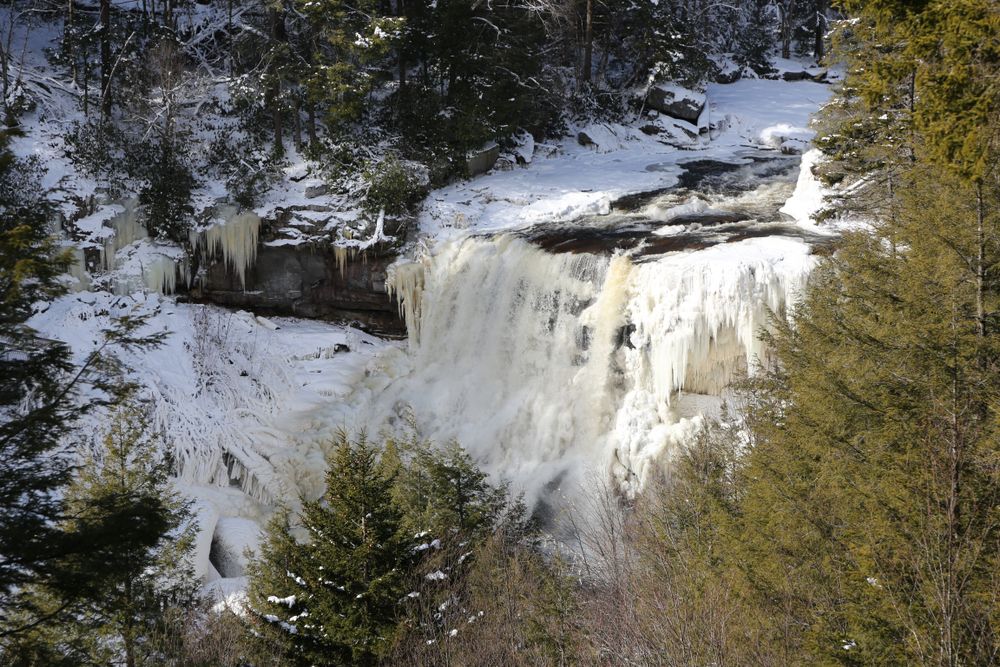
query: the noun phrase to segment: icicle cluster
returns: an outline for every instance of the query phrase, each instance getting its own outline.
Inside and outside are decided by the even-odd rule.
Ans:
[[[117,252],[138,240],[148,238],[148,233],[139,221],[138,206],[138,200],[133,198],[123,202],[124,211],[112,218],[111,223],[114,234],[108,237],[105,241],[101,256],[103,266],[106,270],[110,271],[116,268],[115,264]]]
[[[202,231],[192,231],[190,238],[191,246],[196,249],[200,247],[207,257],[221,256],[227,267],[238,276],[241,286],[246,285],[246,273],[256,260],[261,220],[259,216],[252,212],[239,213],[235,207],[224,207],[219,213],[224,222],[210,227]]]
[[[149,291],[164,294],[175,294],[179,277],[185,283],[190,283],[190,269],[185,257],[178,261],[166,255],[155,255],[144,265],[142,273],[145,285]]]
[[[415,345],[419,343],[421,297],[424,287],[425,268],[421,262],[403,262],[394,263],[389,269],[386,280],[386,290],[390,297],[395,296],[399,308],[399,312],[406,324],[411,344]]]

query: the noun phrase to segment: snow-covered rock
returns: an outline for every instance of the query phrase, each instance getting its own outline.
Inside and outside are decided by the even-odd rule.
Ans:
[[[239,577],[244,575],[246,567],[249,563],[249,554],[254,553],[259,549],[262,535],[260,526],[254,521],[242,518],[226,517],[218,520],[211,545],[211,561],[223,578]]]
[[[658,84],[651,87],[647,94],[646,101],[647,106],[671,117],[697,124],[706,104],[706,96],[701,93],[672,84]]]
[[[475,151],[470,151],[466,156],[466,167],[469,176],[474,176],[486,173],[494,167],[500,155],[500,148],[494,141]]]

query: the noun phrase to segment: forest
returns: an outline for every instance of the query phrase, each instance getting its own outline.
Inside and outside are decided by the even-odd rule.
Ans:
[[[1000,663],[1000,3],[992,0],[532,0],[7,0],[0,21],[3,122],[0,139],[0,665],[257,666],[286,665],[991,665]],[[200,506],[184,492],[181,450],[128,359],[169,346],[170,336],[136,305],[89,333],[86,349],[39,330],[37,316],[77,293],[68,276],[92,273],[93,286],[126,299],[77,247],[100,208],[132,196],[148,239],[173,250],[179,304],[211,263],[208,219],[221,202],[243,213],[263,210],[308,176],[344,219],[309,232],[312,249],[407,247],[429,197],[477,175],[475,157],[495,148],[511,174],[564,137],[588,151],[580,127],[652,124],[649,90],[670,85],[699,93],[743,81],[793,85],[820,70],[833,95],[815,114],[811,176],[825,195],[814,225],[837,230],[821,244],[800,299],[756,332],[767,351],[734,372],[717,415],[693,423],[689,438],[634,483],[598,470],[571,504],[556,511],[482,460],[464,441],[428,438],[413,421],[397,431],[332,429],[303,467],[323,468],[318,488],[299,469],[298,497],[271,497],[258,549],[229,555],[246,578],[240,595],[212,598],[197,567]],[[225,492],[251,487],[246,469],[283,462],[239,461],[229,452],[220,458]],[[215,261],[248,273],[258,249],[257,228],[238,259],[223,239]],[[435,304],[419,305],[396,271],[407,326]],[[59,146],[59,164],[21,148],[36,135]],[[245,369],[225,355],[218,377],[255,380],[252,354]],[[628,354],[635,326],[611,326],[607,345]],[[587,330],[581,354],[601,347],[597,323]],[[696,142],[727,128],[692,124]],[[43,66],[26,66],[35,44],[45,43]],[[92,300],[83,321],[109,316]]]

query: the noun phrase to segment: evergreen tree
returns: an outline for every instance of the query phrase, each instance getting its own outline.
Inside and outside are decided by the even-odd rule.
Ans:
[[[117,532],[106,531],[107,526],[88,525],[66,530],[65,507],[61,493],[71,477],[73,460],[67,445],[78,419],[91,408],[117,400],[123,386],[105,352],[111,346],[156,345],[163,337],[139,335],[143,320],[127,317],[105,333],[105,341],[75,366],[66,344],[42,338],[27,324],[36,305],[58,297],[66,291],[61,276],[69,263],[48,232],[48,209],[31,163],[16,159],[7,146],[12,130],[0,131],[0,511],[0,638],[17,634],[21,627],[39,623],[62,609],[33,610],[29,599],[17,594],[26,583],[43,583],[70,600],[100,587],[107,570],[102,566],[116,546],[134,539],[139,545],[152,538],[143,525],[130,523],[144,514],[123,507]],[[93,572],[83,579],[66,563],[69,555],[90,561]],[[79,392],[84,386],[93,392],[90,402],[79,402]],[[11,622],[15,615],[24,623]]]
[[[250,570],[250,607],[269,637],[283,645],[290,662],[305,665],[373,664],[391,646],[409,566],[413,558],[412,542],[402,533],[402,513],[392,498],[393,477],[380,460],[375,446],[363,437],[353,442],[341,433],[331,457],[326,492],[320,500],[304,503],[300,522],[307,541],[301,544],[289,531],[287,513],[279,513],[271,523],[259,557]]]
[[[455,441],[442,446],[412,438],[404,441],[389,441],[386,450],[386,461],[397,468],[397,472],[394,494],[399,506],[405,508],[405,525],[414,532],[426,533],[433,539],[446,540],[456,533],[463,540],[489,533],[501,524],[512,507],[507,484],[496,486],[490,483],[487,475],[475,465],[468,453]]]
[[[66,492],[67,533],[102,533],[128,536],[133,522],[140,521],[149,539],[142,542],[121,538],[100,562],[71,555],[61,565],[80,579],[94,577],[93,566],[103,567],[99,585],[84,598],[73,601],[59,617],[1,649],[11,664],[54,664],[54,655],[71,664],[161,665],[166,659],[164,637],[176,631],[177,611],[195,607],[197,587],[190,558],[194,535],[189,507],[171,487],[169,462],[163,455],[161,443],[149,434],[149,426],[140,407],[126,404],[117,408],[110,418],[110,426],[99,448],[88,457]],[[41,585],[26,590],[33,604],[47,610],[66,606],[59,592]]]
[[[856,664],[990,664],[998,653],[997,601],[1000,591],[993,572],[1000,554],[1000,487],[994,462],[998,454],[996,426],[998,344],[995,336],[982,335],[982,312],[995,312],[1000,296],[996,280],[979,281],[980,258],[990,268],[1000,261],[998,190],[987,192],[990,214],[981,221],[988,244],[980,241],[975,185],[919,163],[900,192],[901,206],[895,225],[883,223],[876,234],[854,234],[818,274],[798,316],[772,339],[782,365],[755,386],[754,430],[758,441],[749,456],[739,544],[747,573],[748,594],[775,623],[774,638],[802,661]]]

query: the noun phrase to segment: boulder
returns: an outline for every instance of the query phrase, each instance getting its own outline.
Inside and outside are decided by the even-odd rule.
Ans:
[[[659,84],[652,87],[647,94],[646,101],[647,106],[673,118],[696,124],[706,104],[705,95],[679,86],[668,84]]]
[[[787,71],[782,73],[781,78],[786,81],[795,81],[812,80],[812,76],[808,72],[802,71]]]
[[[227,578],[244,576],[249,560],[249,554],[258,552],[262,536],[260,527],[254,522],[248,519],[238,518],[220,518],[216,526],[211,546],[211,562],[221,576]]]
[[[742,78],[743,73],[743,69],[739,67],[735,67],[735,68],[719,71],[715,78],[715,82],[719,84],[729,84],[734,83]]]
[[[490,143],[477,150],[466,153],[466,166],[467,172],[470,177],[485,173],[494,167],[500,155],[500,148],[498,144],[494,143]]]
[[[311,199],[326,195],[329,191],[329,188],[327,184],[318,184],[320,185],[308,186],[305,190],[305,196],[307,199]]]

